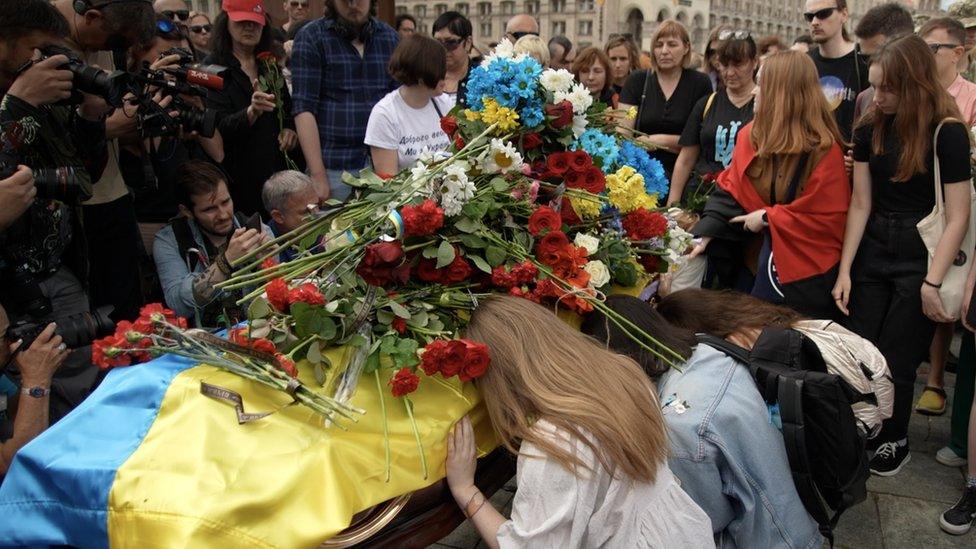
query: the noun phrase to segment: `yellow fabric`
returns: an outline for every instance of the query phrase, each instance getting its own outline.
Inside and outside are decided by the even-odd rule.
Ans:
[[[109,497],[108,528],[111,547],[283,547],[288,548],[313,547],[349,526],[353,514],[391,498],[423,488],[445,476],[446,434],[455,421],[469,412],[475,424],[479,450],[486,451],[498,445],[474,385],[423,376],[418,390],[411,397],[428,462],[429,476],[424,480],[415,438],[402,400],[391,397],[387,383],[393,372],[386,368],[380,376],[389,422],[392,467],[389,483],[385,479],[385,458],[382,415],[374,376],[363,376],[351,403],[367,411],[348,431],[323,427],[321,417],[300,405],[287,406],[290,397],[211,366],[197,366],[176,376],[165,394],[158,416],[135,453],[119,469]],[[201,380],[242,394],[246,413],[280,409],[276,414],[239,426],[232,406],[200,394]],[[333,364],[345,363],[347,348],[327,352]],[[301,381],[316,388],[310,367],[301,367]]]

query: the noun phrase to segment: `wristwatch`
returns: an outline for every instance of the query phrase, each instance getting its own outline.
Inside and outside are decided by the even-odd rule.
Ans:
[[[50,388],[46,388],[38,386],[32,387],[25,387],[21,389],[21,394],[26,396],[30,396],[36,398],[40,398],[44,397],[49,396],[51,392]]]

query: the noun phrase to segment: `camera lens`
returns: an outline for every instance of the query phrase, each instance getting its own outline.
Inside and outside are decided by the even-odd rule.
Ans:
[[[181,111],[180,116],[182,120],[183,129],[188,132],[196,131],[201,137],[210,138],[214,137],[216,126],[216,112],[211,109],[200,110],[194,109],[188,109]]]
[[[90,189],[83,185],[78,172],[75,167],[60,167],[34,170],[35,186],[37,190],[37,197],[44,199],[53,199],[72,204],[77,204],[90,198],[91,194]]]

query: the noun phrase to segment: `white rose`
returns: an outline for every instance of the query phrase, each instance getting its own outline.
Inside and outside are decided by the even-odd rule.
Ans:
[[[599,238],[583,233],[578,233],[574,240],[574,244],[587,250],[588,255],[592,255],[597,252],[600,242]]]
[[[600,288],[609,282],[611,277],[607,267],[601,260],[593,260],[585,264],[583,268],[590,276],[590,285],[594,288]]]

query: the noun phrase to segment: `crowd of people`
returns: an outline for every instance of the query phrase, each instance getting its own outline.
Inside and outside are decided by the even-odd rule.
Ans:
[[[666,344],[684,363],[680,370],[649,357],[595,312],[578,333],[535,304],[513,297],[492,298],[475,312],[467,334],[493,349],[492,367],[478,383],[497,434],[518,457],[518,486],[511,520],[496,512],[473,484],[475,453],[470,422],[462,419],[449,435],[447,477],[453,496],[488,544],[553,545],[816,547],[830,531],[796,488],[780,426],[742,361],[698,340],[705,332],[749,350],[766,329],[795,330],[813,318],[846,327],[851,340],[878,350],[887,363],[894,386],[892,413],[864,443],[873,474],[895,476],[911,458],[907,425],[912,413],[945,414],[944,370],[954,360],[957,373],[951,440],[937,455],[943,465],[969,468],[961,499],[937,519],[946,533],[966,534],[976,517],[976,365],[972,199],[976,21],[934,18],[918,28],[899,2],[874,6],[849,33],[847,0],[805,0],[809,34],[792,43],[726,26],[712,30],[704,52],[694,52],[688,30],[674,19],[658,23],[645,53],[630,35],[612,34],[605,44],[579,47],[564,36],[545,37],[532,14],[513,15],[499,38],[546,67],[568,71],[619,118],[622,134],[651,151],[672,184],[658,206],[679,208],[696,242],[666,281],[655,306],[635,298],[609,297],[606,304]],[[372,0],[326,0],[326,14],[312,14],[307,0],[284,0],[285,21],[272,21],[263,0],[224,0],[216,19],[191,11],[184,0],[26,0],[0,3],[0,121],[4,143],[0,163],[0,325],[8,339],[0,348],[1,475],[17,449],[78,404],[102,379],[68,327],[134,319],[143,304],[159,300],[198,327],[219,328],[247,319],[238,294],[216,286],[233,275],[234,261],[327,208],[341,208],[354,192],[342,175],[370,168],[383,177],[408,169],[422,156],[451,147],[440,119],[467,100],[467,79],[486,53],[474,45],[472,22],[459,11],[445,11],[423,36],[414,17],[401,14],[393,27],[377,19]],[[923,394],[914,402],[916,371],[924,360],[932,364]],[[961,356],[952,360],[948,346],[963,322]],[[601,386],[584,383],[593,365],[601,365]]]

